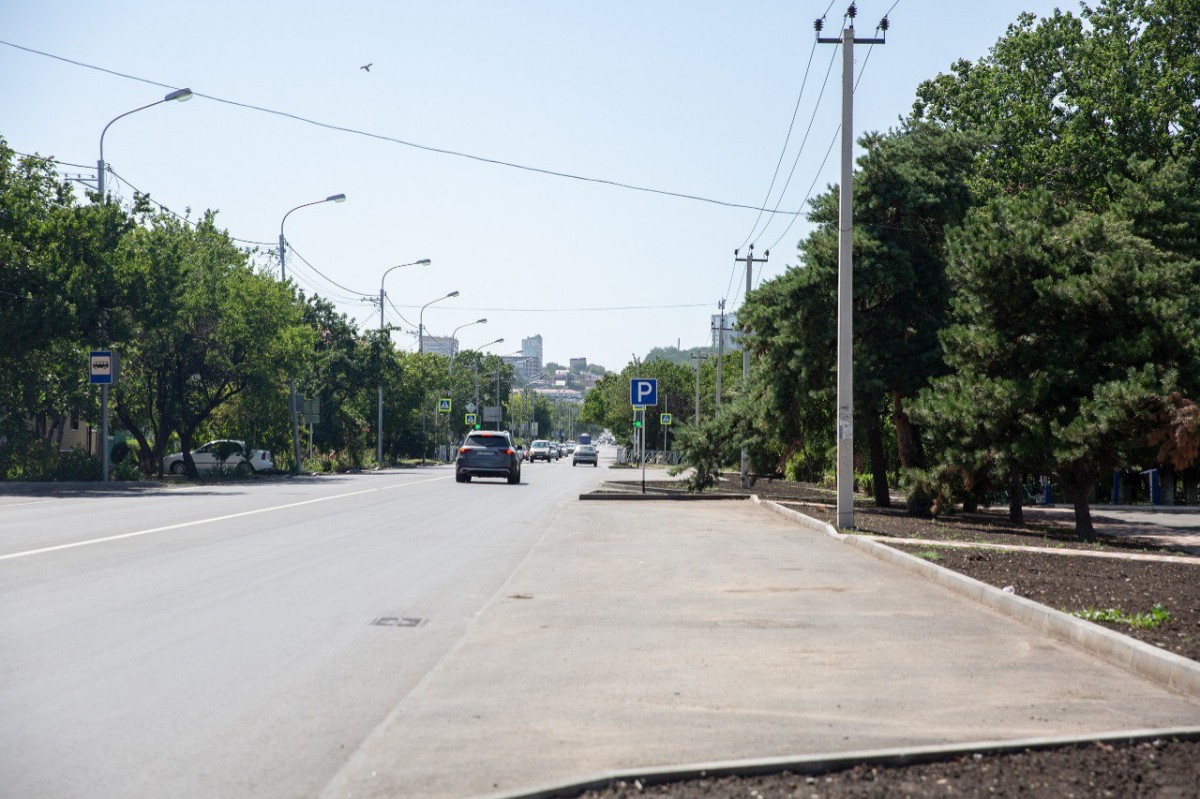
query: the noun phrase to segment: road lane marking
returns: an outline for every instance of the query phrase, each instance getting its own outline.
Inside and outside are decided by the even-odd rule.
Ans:
[[[186,522],[138,531],[19,552],[0,556],[0,561],[8,560],[98,544],[228,520],[334,500],[437,481],[449,479],[449,475],[425,480],[392,484],[391,485],[317,498],[220,516]]]

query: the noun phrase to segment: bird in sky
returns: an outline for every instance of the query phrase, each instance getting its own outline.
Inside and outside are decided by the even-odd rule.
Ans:
[[[368,72],[370,71],[371,66],[373,66],[373,62],[367,64],[360,67],[360,69],[361,69]]]

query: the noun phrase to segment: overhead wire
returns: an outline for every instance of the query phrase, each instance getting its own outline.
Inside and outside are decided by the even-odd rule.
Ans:
[[[310,262],[288,241],[288,249],[307,266],[310,270],[318,275],[330,284],[355,296],[352,298],[359,301],[362,297],[371,294],[368,292],[362,292],[344,285],[334,280],[316,267]]]
[[[640,192],[694,201],[723,207],[762,211],[766,213],[786,213],[753,205],[722,200],[694,194],[638,185],[609,179],[593,177],[499,159],[410,141],[396,137],[317,120],[288,112],[193,91],[193,96],[244,109],[282,117],[320,128],[390,143],[422,151],[538,174]],[[37,55],[162,88],[175,89],[179,87],[135,76],[0,39],[0,44]]]

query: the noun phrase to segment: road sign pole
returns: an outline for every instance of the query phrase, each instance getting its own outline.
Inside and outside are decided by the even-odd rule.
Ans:
[[[642,414],[642,424],[640,429],[641,441],[641,450],[640,455],[642,462],[642,472],[641,489],[642,495],[646,493],[645,477],[646,463],[646,454],[645,450],[646,434],[646,414],[645,407],[643,407]]]
[[[102,415],[101,428],[101,438],[102,482],[108,482],[110,478],[110,456],[108,443],[109,433],[109,384],[101,384],[101,411]]]

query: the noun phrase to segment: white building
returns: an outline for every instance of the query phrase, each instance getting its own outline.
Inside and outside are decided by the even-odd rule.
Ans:
[[[543,365],[543,340],[541,334],[522,339],[522,356],[527,359],[531,359],[536,362],[536,367],[540,370]]]
[[[421,348],[423,352],[437,354],[447,357],[452,357],[458,352],[458,344],[457,339],[453,337],[424,335],[422,338],[422,344]]]
[[[711,314],[711,345],[714,349],[719,347],[720,335],[724,335],[724,349],[727,351],[739,348],[741,332],[737,326],[736,313]]]
[[[524,383],[533,382],[541,377],[542,371],[540,363],[533,358],[522,355],[512,355],[510,356],[502,356],[502,360],[513,368],[514,374],[518,380]]]

